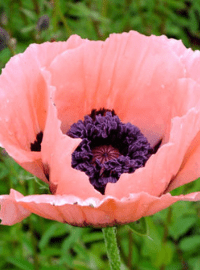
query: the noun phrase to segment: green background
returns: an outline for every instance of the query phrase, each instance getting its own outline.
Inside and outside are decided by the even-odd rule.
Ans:
[[[23,52],[32,43],[41,43],[45,41],[56,41],[65,40],[72,34],[77,34],[84,38],[105,40],[113,32],[119,33],[131,30],[135,30],[146,35],[154,34],[159,35],[164,34],[170,37],[182,40],[186,47],[200,49],[200,0],[185,1],[181,0],[110,0],[61,1],[35,0],[0,0],[0,27],[7,31],[6,38],[0,33],[0,69],[2,69],[13,54]],[[0,269],[49,270],[75,269],[80,270],[99,270],[109,269],[102,233],[100,229],[86,228],[79,228],[45,219],[32,215],[21,223],[11,226],[0,226]],[[123,269],[150,270],[179,270],[183,269],[200,270],[200,203],[184,202],[180,202],[146,219],[148,230],[146,234],[142,235],[132,232],[128,226],[118,226],[117,238],[123,264]],[[39,180],[21,168],[6,154],[5,150],[1,149],[0,156],[0,194],[8,194],[11,187],[24,194],[47,193],[47,187]],[[200,181],[197,180],[172,192],[174,194],[184,194],[200,190]],[[42,24],[43,14],[49,17],[49,25]],[[139,230],[143,223],[138,223]]]

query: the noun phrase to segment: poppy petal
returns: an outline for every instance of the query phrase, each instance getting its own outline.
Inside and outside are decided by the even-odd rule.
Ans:
[[[154,36],[146,37],[133,31],[129,33],[111,35],[105,42],[83,40],[74,34],[67,42],[47,43],[40,45],[33,44],[22,54],[13,57],[7,65],[0,78],[0,143],[18,163],[44,181],[48,182],[53,195],[33,195],[25,197],[14,190],[8,195],[0,196],[2,224],[13,224],[20,221],[31,213],[37,214],[43,217],[80,226],[105,226],[133,222],[143,216],[151,215],[165,208],[179,200],[200,200],[200,192],[184,195],[172,196],[167,192],[179,186],[192,181],[199,176],[200,161],[200,80],[198,74],[200,62],[200,53],[185,48],[181,41]],[[72,124],[83,118],[94,109],[113,109],[124,123],[130,122],[138,127],[147,138],[153,148],[160,143],[158,150],[149,158],[144,167],[138,169],[132,174],[122,174],[117,183],[108,183],[104,195],[95,190],[84,173],[71,167],[71,156],[81,140],[71,138],[65,134]],[[30,147],[37,142],[39,146],[37,151]],[[43,136],[41,143],[37,137],[41,131]],[[11,217],[10,212],[15,213]]]
[[[21,222],[24,218],[28,217],[31,213],[30,211],[26,209],[17,202],[18,199],[23,198],[23,195],[18,192],[14,190],[11,190],[9,195],[1,195],[0,198],[0,203],[1,207],[0,214],[0,219],[2,220],[2,224],[5,225],[12,225],[16,223]]]
[[[134,125],[138,126],[151,143],[154,144],[163,136],[165,128],[165,124],[169,117],[169,113],[171,106],[171,96],[174,89],[175,83],[178,78],[184,77],[184,68],[178,58],[163,42],[162,46],[154,36],[146,37],[136,32],[132,31],[130,33],[116,34],[111,35],[105,42],[99,41],[91,41],[80,46],[74,50],[67,51],[57,56],[52,63],[49,69],[52,75],[52,83],[56,88],[55,99],[55,103],[58,109],[58,116],[62,123],[62,130],[65,134],[71,125],[81,119],[93,109],[98,109],[102,107],[109,109],[115,109],[117,114],[124,123],[129,121]]]
[[[171,47],[172,51],[178,56],[182,64],[184,65],[185,69],[185,77],[193,79],[195,81],[200,84],[199,70],[200,60],[200,51],[198,50],[194,51],[190,48],[187,49],[180,40],[178,41],[173,39],[169,39],[165,36],[162,36],[164,42]]]
[[[162,145],[159,149],[156,154],[151,156],[143,168],[140,168],[133,173],[135,174],[123,174],[118,181],[118,182],[113,185],[112,183],[108,183],[106,189],[106,195],[110,195],[120,199],[130,193],[135,193],[143,191],[147,192],[152,195],[158,196],[164,192],[173,181],[177,181],[174,178],[179,170],[184,159],[186,153],[191,142],[195,137],[199,130],[200,122],[200,112],[196,111],[195,109],[191,109],[185,116],[173,118],[171,131],[169,141],[168,143]],[[195,180],[191,175],[187,180],[187,182]]]
[[[148,216],[153,214],[166,208],[172,204],[180,200],[195,201],[200,200],[200,192],[193,193],[186,195],[172,196],[168,193],[159,197],[155,197],[148,194],[149,193],[141,192],[143,193],[131,194],[128,198],[124,198],[120,200],[117,200],[111,197],[107,197],[102,201],[93,198],[89,198],[84,201],[74,196],[58,195],[32,195],[24,197],[22,195],[20,198],[17,192],[17,196],[5,195],[0,197],[0,202],[4,209],[0,211],[0,216],[2,220],[2,224],[7,224],[11,225],[19,222],[22,218],[22,209],[26,215],[29,211],[45,218],[55,220],[77,226],[90,226],[100,227],[133,222],[144,216]],[[15,207],[20,210],[19,218],[10,219],[10,215],[6,216],[4,213],[9,212],[9,205],[10,207],[9,199]],[[12,190],[12,194],[16,194],[16,191]],[[25,214],[23,218],[25,218]]]
[[[66,42],[51,43],[47,42],[43,44],[31,44],[23,54],[19,54],[11,58],[11,59],[3,70],[0,79],[0,127],[1,131],[0,136],[0,145],[5,148],[8,153],[23,167],[43,180],[47,181],[44,174],[41,160],[41,156],[39,152],[30,152],[30,146],[36,139],[37,134],[44,130],[45,126],[49,97],[48,88],[43,77],[41,68],[45,65],[48,66],[54,57],[65,50],[77,47],[86,41],[81,39],[78,35],[74,35]]]
[[[181,165],[176,176],[171,180],[165,192],[168,192],[178,187],[193,181],[196,179],[200,177],[200,132],[198,132],[194,139],[192,141],[185,155]]]
[[[41,73],[37,60],[34,55],[30,54],[30,50],[27,50],[24,54],[20,54],[12,58],[4,69],[0,78],[0,127],[1,131],[0,136],[0,143],[2,147],[6,148],[6,150],[19,164],[45,181],[45,177],[41,167],[41,157],[40,152],[31,151],[31,143],[34,143],[38,134],[44,129],[46,118],[48,98],[47,86]]]
[[[31,44],[25,52],[28,51],[38,60],[40,66],[43,67],[48,67],[56,56],[64,52],[64,51],[74,49],[89,41],[86,39],[82,39],[77,35],[73,35],[69,37],[69,39],[65,42],[66,41],[52,42],[46,42],[42,44]]]
[[[50,185],[53,185],[54,191],[53,193],[60,194],[67,194],[72,195],[85,199],[89,197],[95,197],[99,198],[103,196],[94,189],[92,185],[90,184],[88,176],[84,173],[72,168],[71,165],[71,157],[73,152],[77,147],[81,141],[81,139],[73,139],[66,135],[62,133],[60,128],[61,122],[57,117],[57,110],[55,105],[50,102],[49,104],[48,115],[45,129],[44,133],[44,137],[42,145],[42,157],[43,163],[47,169],[49,167],[49,177]],[[46,75],[46,80],[50,80],[48,72],[43,72],[44,76]]]
[[[200,176],[200,172],[199,168],[200,164],[199,156],[200,144],[200,136],[199,132],[200,120],[200,112],[194,109],[190,109],[186,115],[181,118],[177,117],[173,119],[173,125],[172,130],[170,136],[171,141],[173,141],[176,149],[178,149],[174,153],[176,157],[174,161],[175,162],[174,171],[171,179],[165,192],[176,188],[189,182],[193,181]]]

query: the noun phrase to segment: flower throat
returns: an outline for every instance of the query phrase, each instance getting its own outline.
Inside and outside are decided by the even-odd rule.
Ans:
[[[137,127],[129,123],[123,124],[113,110],[101,109],[99,110],[92,110],[91,114],[85,116],[83,121],[81,120],[71,126],[67,133],[67,135],[73,138],[81,138],[82,141],[72,154],[72,167],[83,172],[85,172],[94,188],[102,194],[105,194],[105,190],[107,183],[116,183],[120,177],[122,173],[132,173],[137,169],[144,166],[146,162],[153,152],[153,150],[147,140]]]

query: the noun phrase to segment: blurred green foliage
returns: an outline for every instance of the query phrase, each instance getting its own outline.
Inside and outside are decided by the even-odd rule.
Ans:
[[[50,0],[7,0],[0,2],[0,69],[3,68],[12,55],[22,52],[27,48],[30,43],[40,43],[46,41],[54,41],[65,40],[72,34],[77,34],[84,38],[104,40],[111,33],[135,30],[147,35],[153,34],[158,35],[164,34],[177,39],[181,39],[186,46],[195,49],[200,48],[200,0],[147,0],[81,0]],[[0,226],[0,269],[51,270],[73,269],[78,270],[98,270],[109,269],[102,233],[100,229],[86,228],[78,228],[45,219],[32,215],[20,223],[10,227]],[[149,270],[178,270],[185,269],[200,270],[200,203],[184,202],[179,202],[171,207],[158,213],[152,217],[146,218],[147,228],[143,236],[135,233],[127,226],[118,226],[118,242],[124,266],[124,269]],[[42,194],[48,192],[48,187],[29,173],[25,171],[10,158],[2,148],[0,155],[0,194],[8,194],[11,187],[24,194]],[[200,190],[200,182],[198,180],[173,191],[173,195],[182,194]],[[144,229],[144,222],[133,227],[140,233]]]

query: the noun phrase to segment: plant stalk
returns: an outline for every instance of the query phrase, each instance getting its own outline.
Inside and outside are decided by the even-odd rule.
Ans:
[[[107,254],[110,265],[110,269],[113,270],[120,270],[121,268],[121,263],[119,251],[117,244],[116,235],[116,228],[114,227],[105,227],[107,228],[102,228],[103,233],[104,237],[105,244],[106,246]]]

